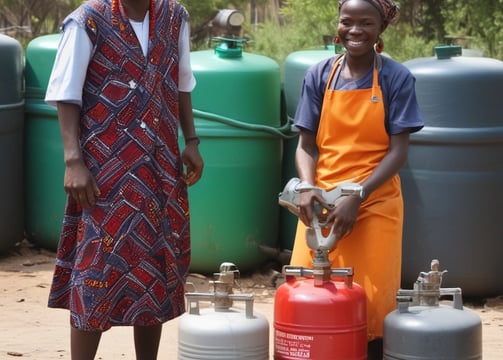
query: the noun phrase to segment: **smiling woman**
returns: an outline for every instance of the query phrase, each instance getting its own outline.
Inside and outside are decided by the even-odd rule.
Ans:
[[[339,10],[340,14],[339,19],[337,42],[342,42],[347,51],[352,57],[356,57],[366,55],[372,59],[375,57],[371,48],[375,46],[376,52],[382,52],[383,48],[383,43],[380,37],[389,24],[395,21],[398,17],[398,6],[391,1],[383,0],[367,0],[363,1],[341,0],[339,3]],[[361,74],[357,73],[352,75],[358,78]],[[368,62],[368,59],[362,59],[362,63]],[[362,71],[369,70],[364,65]],[[343,74],[348,78],[352,74]]]
[[[400,284],[403,205],[398,171],[406,161],[410,133],[420,130],[424,125],[416,99],[413,76],[404,66],[378,53],[382,46],[379,35],[398,17],[398,8],[392,0],[340,0],[339,5],[338,41],[346,48],[346,54],[321,61],[310,69],[306,74],[294,121],[300,132],[299,142],[296,152],[296,165],[301,181],[329,190],[344,182],[355,182],[361,184],[364,190],[361,195],[348,196],[334,208],[328,210],[327,223],[332,223],[339,240],[329,256],[333,267],[355,267],[355,281],[364,287],[367,296],[369,359],[382,359],[382,334],[384,317],[395,308],[395,296]],[[316,214],[313,205],[316,201],[323,204],[323,200],[313,190],[301,193],[299,222],[291,261],[292,265],[310,266],[312,255],[306,244],[305,232]]]

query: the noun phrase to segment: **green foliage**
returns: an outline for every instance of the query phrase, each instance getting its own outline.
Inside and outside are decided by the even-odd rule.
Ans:
[[[282,27],[276,24],[270,23],[261,24],[252,35],[252,41],[246,46],[245,50],[251,52],[263,55],[271,58],[280,64],[282,64],[287,56],[295,50],[305,48],[311,42],[306,42],[300,33],[291,32],[287,27]]]
[[[237,9],[245,13],[249,0],[236,0],[232,1],[218,0],[207,0],[203,1],[199,0],[180,0],[179,3],[185,6],[190,15],[192,42],[191,48],[194,50],[205,48],[208,46],[208,41],[211,37],[211,30],[209,25],[211,21],[221,9],[229,9],[227,8]]]
[[[186,7],[189,11],[191,18],[191,23],[200,24],[208,21],[212,19],[216,14],[218,10],[220,3],[224,3],[222,1],[214,0],[198,1],[200,0],[181,0],[180,3]]]
[[[317,0],[288,0],[281,10],[282,24],[268,22],[261,25],[248,35],[253,39],[253,45],[249,50],[272,58],[282,65],[287,55],[295,51],[310,49],[319,49],[323,47],[324,43],[323,37],[326,36],[331,40],[335,36],[337,23],[337,6],[335,1]]]
[[[249,50],[275,59],[278,63],[282,64],[287,55],[295,51],[313,49],[319,49],[324,45],[323,36],[327,35],[329,39],[335,37],[338,20],[337,1],[315,0],[288,0],[282,11],[285,21],[282,26],[266,23],[259,27],[251,36],[254,40],[253,47]],[[414,30],[409,24],[390,25],[383,35],[383,40],[385,44],[385,52],[399,62],[418,57],[431,56],[436,42],[432,40],[426,40],[414,34]]]
[[[83,0],[25,0],[21,1],[17,0],[0,0],[0,27],[5,26],[14,29],[9,35],[14,37],[25,46],[34,38],[46,34],[58,32],[61,24],[66,15],[79,6]]]
[[[462,2],[451,0],[443,0],[446,4],[443,10],[444,16],[447,20],[445,26],[447,32],[453,40],[463,45],[467,45],[482,50],[485,56],[496,58],[503,59],[503,0],[483,0],[485,1],[466,0]]]
[[[404,61],[418,57],[433,56],[434,46],[454,42],[473,49],[479,49],[485,56],[503,60],[503,0],[467,0],[462,2],[455,0],[401,0],[400,5],[400,22],[396,25],[391,25],[384,33],[385,52],[398,61]],[[282,26],[265,23],[249,35],[255,41],[251,50],[273,58],[281,64],[284,60],[285,56],[293,51],[318,48],[323,44],[322,35],[335,35],[337,26],[337,1],[315,0],[287,0],[281,12],[284,20]]]
[[[281,63],[288,54],[294,51],[317,48],[323,45],[323,36],[333,37],[336,33],[338,12],[336,0],[203,0],[178,0],[187,8],[191,17],[192,49],[208,48],[208,41],[212,36],[210,23],[219,9],[234,8],[241,10],[248,20],[243,27],[243,37],[253,39],[246,47],[247,51],[258,53],[272,58]],[[402,61],[412,58],[432,55],[434,46],[451,42],[482,51],[485,56],[503,60],[503,0],[399,0],[401,17],[399,24],[391,27],[384,33],[385,51],[397,60]],[[84,0],[0,0],[0,27],[12,25],[22,29],[9,34],[25,44],[35,37],[49,33],[57,32],[61,22],[67,14],[78,6]],[[250,13],[252,8],[260,9],[267,14],[259,24],[252,23],[252,17]],[[276,9],[281,2],[283,6],[278,14]],[[22,32],[28,27],[32,33]]]
[[[409,25],[405,24],[400,24],[396,25],[390,25],[383,35],[382,37],[384,44],[384,52],[391,56],[395,60],[401,62],[416,58],[423,57],[433,56],[434,52],[434,47],[439,44],[434,40],[429,41],[414,35]]]
[[[338,13],[338,5],[337,1],[316,0],[287,0],[283,9],[282,8],[282,13],[288,21],[288,23],[300,29],[307,30],[309,35],[313,33],[323,34],[334,34],[338,21],[337,17]]]

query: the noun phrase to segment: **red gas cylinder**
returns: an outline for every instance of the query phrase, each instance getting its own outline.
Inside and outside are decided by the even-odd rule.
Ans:
[[[353,268],[330,269],[324,268],[307,269],[301,267],[285,266],[283,270],[287,281],[277,289],[274,306],[274,360],[298,360],[302,359],[321,360],[367,360],[367,333],[366,296],[362,287],[353,282]]]

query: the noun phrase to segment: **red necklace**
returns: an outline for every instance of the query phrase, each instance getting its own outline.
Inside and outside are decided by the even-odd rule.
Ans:
[[[149,9],[149,40],[153,40],[155,33],[155,0],[150,0]],[[121,12],[126,18],[127,15],[120,0],[112,0],[111,9],[112,7],[112,14],[119,20]],[[120,29],[122,32],[125,28],[125,25],[119,21],[117,20]],[[111,21],[114,23],[114,20]]]

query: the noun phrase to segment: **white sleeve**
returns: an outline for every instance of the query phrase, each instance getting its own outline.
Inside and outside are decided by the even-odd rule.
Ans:
[[[190,29],[189,25],[187,21],[183,21],[181,27],[179,39],[179,91],[184,92],[191,92],[194,88],[196,84],[196,81],[193,74],[190,62]]]
[[[58,101],[74,103],[82,106],[82,91],[92,50],[92,44],[84,29],[78,26],[75,22],[72,21],[65,25],[65,30],[62,35],[49,81],[45,99],[46,103],[54,107]],[[194,89],[196,82],[191,69],[190,60],[190,36],[188,23],[185,20],[182,24],[179,40],[180,57],[179,66],[179,90],[185,92],[190,92]]]
[[[55,60],[48,84],[45,100],[46,103],[52,106],[56,106],[57,102],[60,101],[82,105],[82,95],[83,87],[92,50],[92,44],[85,30],[77,25],[74,21],[70,21],[65,27],[58,48]]]

